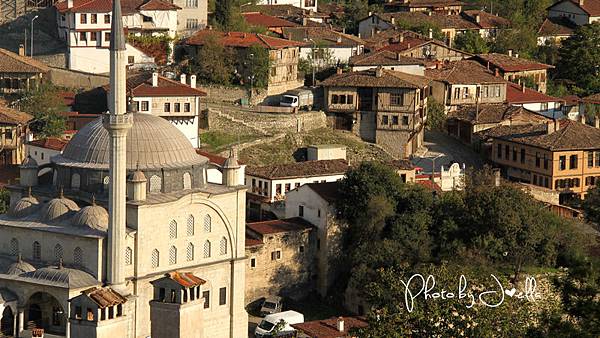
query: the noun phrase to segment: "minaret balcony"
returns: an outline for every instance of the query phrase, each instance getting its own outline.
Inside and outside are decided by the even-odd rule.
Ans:
[[[133,123],[133,113],[126,113],[124,114],[103,114],[102,119],[103,124],[106,129],[121,129],[130,128]]]

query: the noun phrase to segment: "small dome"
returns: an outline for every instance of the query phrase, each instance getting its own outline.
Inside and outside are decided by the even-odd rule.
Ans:
[[[73,218],[72,223],[74,226],[81,227],[87,227],[99,230],[107,231],[108,227],[109,217],[107,210],[101,206],[97,205],[93,201],[92,205],[83,208],[77,212]]]
[[[38,200],[34,197],[30,195],[22,198],[16,202],[10,210],[9,213],[11,216],[19,218],[29,215],[35,212],[39,208],[40,204]]]
[[[6,274],[13,275],[19,275],[25,273],[31,272],[37,270],[32,265],[22,260],[20,256],[19,256],[17,261],[11,264],[8,268],[6,272]]]
[[[58,267],[52,266],[45,267],[23,274],[21,277],[44,281],[50,283],[54,286],[74,288],[80,288],[94,286],[100,284],[93,276],[86,272],[81,270],[64,267],[60,265]]]
[[[51,221],[71,211],[76,211],[81,210],[73,200],[63,197],[62,192],[60,197],[50,200],[44,207],[42,212],[42,216],[43,220],[47,221]]]
[[[147,179],[145,175],[141,170],[138,169],[130,175],[129,181],[132,182],[136,183],[139,182],[147,182]]]
[[[38,164],[36,160],[34,159],[29,155],[22,163],[20,167],[21,168],[38,168]]]
[[[240,166],[237,160],[237,157],[233,149],[234,148],[230,149],[230,153],[229,157],[225,160],[223,167],[224,168],[231,169],[240,168]]]

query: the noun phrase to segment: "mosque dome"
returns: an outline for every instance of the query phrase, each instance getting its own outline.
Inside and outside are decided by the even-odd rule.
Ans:
[[[143,113],[133,113],[133,127],[127,131],[126,153],[127,169],[132,170],[138,169],[147,170],[173,169],[203,164],[209,161],[204,157],[198,155],[186,136],[168,121],[160,117]],[[84,127],[73,137],[65,148],[62,155],[55,156],[52,161],[63,166],[78,167],[98,169],[108,169],[110,155],[109,150],[109,132],[103,127],[102,118],[97,118]]]
[[[92,205],[83,208],[77,212],[73,218],[72,223],[74,226],[81,227],[87,227],[95,229],[100,230],[106,231],[108,229],[109,217],[107,210],[93,202]]]
[[[24,261],[23,261],[20,256],[17,261],[11,264],[7,269],[6,274],[13,275],[19,275],[25,273],[31,272],[37,270],[32,265]]]
[[[43,220],[47,221],[51,221],[71,211],[76,211],[80,210],[77,204],[72,200],[64,197],[61,192],[61,196],[60,196],[49,201],[44,207],[42,212],[42,216]]]
[[[22,198],[16,202],[10,210],[10,215],[19,218],[31,214],[37,210],[40,205],[39,201],[34,197],[30,195]]]

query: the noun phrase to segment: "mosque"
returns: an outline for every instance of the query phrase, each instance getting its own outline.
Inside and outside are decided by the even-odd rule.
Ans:
[[[223,185],[207,183],[208,160],[198,154],[184,135],[166,120],[149,114],[132,112],[127,106],[125,40],[121,20],[113,20],[110,49],[111,69],[109,112],[87,125],[74,136],[61,155],[56,155],[48,165],[40,166],[30,156],[21,164],[19,183],[7,187],[10,192],[10,211],[0,217],[0,336],[31,337],[154,337],[242,337],[247,335],[248,319],[244,308],[245,264],[245,186],[238,186],[240,169],[233,153],[223,167]],[[54,177],[45,184],[38,177],[39,170],[51,169]],[[113,0],[113,14],[119,18],[121,11],[120,0]]]

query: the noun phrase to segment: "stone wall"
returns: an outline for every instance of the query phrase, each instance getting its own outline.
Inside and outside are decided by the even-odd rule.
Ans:
[[[83,72],[59,68],[51,68],[50,73],[50,80],[54,85],[62,87],[73,88],[91,89],[103,86],[109,84],[109,77],[105,75],[92,74]]]
[[[250,95],[250,91],[246,88],[240,87],[229,87],[221,86],[203,85],[199,88],[207,93],[206,98],[202,98],[204,102],[219,103],[223,102],[232,104],[239,103],[241,99],[249,99]],[[252,97],[251,104],[255,105],[265,101],[267,94],[267,89],[257,89],[255,88],[252,93]]]

